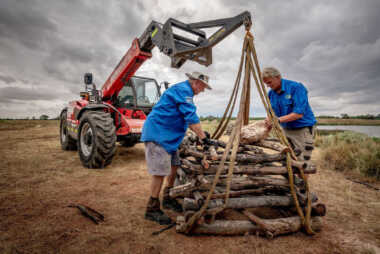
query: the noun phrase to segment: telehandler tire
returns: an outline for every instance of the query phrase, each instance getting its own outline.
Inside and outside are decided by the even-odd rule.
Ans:
[[[65,111],[61,114],[60,121],[60,140],[61,146],[63,150],[77,150],[77,141],[71,137],[68,133],[67,126],[67,112]]]
[[[109,114],[101,111],[89,111],[84,113],[80,120],[78,142],[80,160],[85,167],[92,168],[103,168],[111,163],[116,151],[116,129],[113,120]]]

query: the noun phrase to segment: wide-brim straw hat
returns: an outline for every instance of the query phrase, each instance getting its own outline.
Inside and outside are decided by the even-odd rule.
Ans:
[[[206,75],[196,71],[191,73],[186,73],[186,76],[190,78],[190,79],[199,80],[205,84],[207,89],[212,89],[208,82],[209,80],[209,76]]]

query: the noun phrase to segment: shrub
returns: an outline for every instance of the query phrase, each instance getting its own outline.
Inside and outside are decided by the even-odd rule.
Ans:
[[[373,176],[380,180],[380,141],[377,139],[370,138],[365,135],[349,132],[342,133],[339,133],[335,135],[323,136],[316,137],[316,145],[321,147],[321,155],[322,165],[324,168],[328,168],[340,171],[356,171],[367,176]]]

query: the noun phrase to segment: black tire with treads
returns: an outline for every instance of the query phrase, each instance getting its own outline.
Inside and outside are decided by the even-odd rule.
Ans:
[[[111,163],[116,151],[116,129],[111,115],[102,111],[89,111],[84,113],[80,120],[78,135],[78,147],[80,159],[84,166],[90,168],[103,168]]]
[[[77,150],[77,141],[71,137],[68,133],[67,124],[67,113],[68,112],[64,111],[61,113],[60,120],[60,140],[61,146],[63,150]]]

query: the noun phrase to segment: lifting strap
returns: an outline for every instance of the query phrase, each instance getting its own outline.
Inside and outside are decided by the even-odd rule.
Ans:
[[[222,118],[212,136],[213,139],[219,139],[224,132],[231,118],[232,113],[234,109],[240,85],[242,71],[244,65],[244,75],[242,91],[240,97],[240,102],[238,115],[221,160],[206,199],[202,207],[187,220],[178,230],[179,232],[190,233],[196,221],[204,215],[206,211],[214,216],[225,209],[229,201],[231,182],[236,156],[240,141],[240,135],[242,126],[248,124],[249,120],[250,96],[250,89],[251,73],[255,81],[256,86],[267,113],[267,117],[272,123],[275,134],[279,139],[281,143],[289,148],[286,155],[289,184],[291,192],[297,211],[306,230],[307,234],[315,234],[310,225],[311,205],[311,199],[308,182],[302,169],[300,169],[300,174],[306,185],[307,197],[307,201],[306,218],[299,204],[294,185],[293,176],[293,171],[291,165],[291,159],[297,159],[276,117],[272,108],[263,82],[252,35],[249,31],[249,26],[247,29],[243,44],[241,59],[234,87],[227,106]],[[226,161],[229,154],[230,154],[225,198],[223,206],[216,208],[207,210],[208,205],[212,195],[218,182]]]

